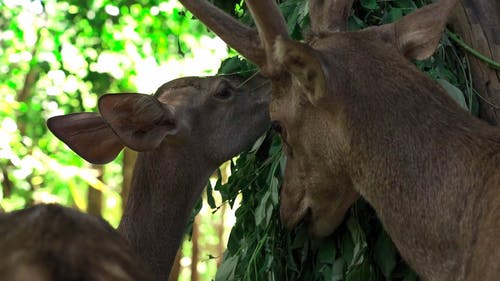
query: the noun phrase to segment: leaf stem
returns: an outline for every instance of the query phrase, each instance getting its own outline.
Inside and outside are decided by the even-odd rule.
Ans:
[[[496,70],[500,70],[500,63],[495,61],[492,59],[482,54],[473,48],[468,45],[456,34],[448,30],[446,30],[447,33],[452,40],[462,47],[467,51],[479,59],[483,61],[490,67]]]

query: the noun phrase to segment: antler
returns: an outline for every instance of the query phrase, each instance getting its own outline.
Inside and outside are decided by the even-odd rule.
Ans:
[[[327,31],[347,31],[347,22],[350,11],[354,0],[310,0],[309,3],[310,16],[311,24],[311,28],[314,33],[319,33]]]
[[[275,71],[276,65],[273,58],[273,45],[277,38],[289,39],[285,21],[278,8],[274,0],[247,0],[246,2],[257,26],[259,32],[242,24],[213,5],[205,0],[179,0],[182,4],[230,46],[237,50],[241,54],[258,65],[264,73],[272,75]]]
[[[288,34],[286,23],[275,1],[273,0],[246,0],[247,5],[257,26],[261,40],[265,50],[267,59],[263,70],[269,74],[273,74],[275,65],[273,57],[273,47],[276,40],[278,38],[291,40]]]
[[[210,29],[217,34],[220,38],[246,58],[260,66],[265,63],[265,55],[261,45],[257,31],[242,24],[212,4],[205,0],[179,0],[188,10],[200,20]]]

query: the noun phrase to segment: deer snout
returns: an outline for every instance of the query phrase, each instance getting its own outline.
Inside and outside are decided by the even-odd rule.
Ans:
[[[321,200],[317,199],[313,205],[312,213],[308,222],[309,236],[318,238],[325,237],[334,232],[343,221],[345,216],[349,209],[360,196],[355,190],[346,190],[342,193],[338,193],[336,198],[326,197],[325,200]]]
[[[293,193],[295,192],[289,192],[286,186],[281,187],[280,204],[280,219],[282,224],[289,230],[291,230],[297,226],[306,216],[309,208],[304,204],[304,192]]]
[[[284,225],[286,229],[290,231],[294,229],[300,222],[306,220],[306,215],[311,213],[309,208],[305,207],[300,209],[291,209],[280,207],[280,219],[282,224]]]

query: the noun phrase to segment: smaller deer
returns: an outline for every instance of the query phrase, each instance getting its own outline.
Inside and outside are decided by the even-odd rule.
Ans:
[[[434,81],[417,69],[410,61],[428,58],[435,50],[456,0],[442,0],[422,8],[393,23],[352,32],[346,32],[346,19],[353,0],[310,0],[311,33],[305,42],[295,42],[288,36],[286,24],[274,0],[245,0],[259,32],[240,24],[204,0],[180,0],[187,8],[232,47],[259,66],[262,72],[270,78],[273,87],[270,113],[280,130],[287,157],[284,183],[281,189],[280,206],[282,222],[290,229],[302,220],[307,223],[312,235],[323,236],[331,234],[342,220],[346,211],[360,195],[372,205],[404,259],[426,281],[495,281],[500,279],[500,129],[490,126],[466,112]]]
[[[56,280],[75,281],[143,281],[152,280],[152,276],[144,267],[138,257],[131,249],[125,239],[106,222],[99,218],[88,215],[72,209],[53,204],[39,205],[26,209],[10,213],[0,213],[0,281],[52,281]]]
[[[248,81],[234,75],[202,78],[190,77],[174,80],[161,86],[153,96],[141,94],[121,94],[105,95],[99,99],[99,113],[79,113],[53,117],[48,120],[48,126],[53,133],[79,155],[91,163],[102,164],[113,160],[125,145],[139,152],[135,167],[130,194],[118,229],[155,274],[155,280],[163,280],[167,278],[193,207],[209,177],[218,166],[250,146],[270,125],[268,110],[270,98],[270,89],[268,81],[257,75]]]

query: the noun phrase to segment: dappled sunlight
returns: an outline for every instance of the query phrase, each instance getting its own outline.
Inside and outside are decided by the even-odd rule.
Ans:
[[[160,64],[152,57],[136,60],[137,70],[137,75],[135,78],[135,83],[138,87],[138,91],[142,93],[152,93],[165,82],[178,78],[188,76],[205,76],[215,74],[221,60],[227,56],[227,48],[225,43],[217,37],[213,38],[206,36],[202,36],[198,39],[191,37],[181,39],[189,45],[192,51],[183,57],[174,57]]]

